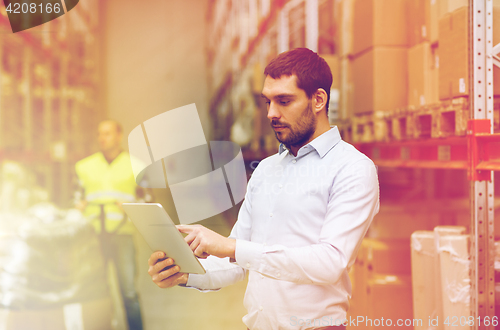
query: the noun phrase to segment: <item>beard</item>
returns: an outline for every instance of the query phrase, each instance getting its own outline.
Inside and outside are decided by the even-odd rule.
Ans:
[[[281,123],[277,120],[273,120],[271,124],[273,126],[286,126],[288,130],[275,132],[276,139],[281,143],[283,143],[289,151],[291,146],[301,146],[305,144],[311,137],[314,133],[316,129],[317,123],[317,119],[315,115],[312,110],[312,102],[309,102],[308,106],[303,114],[296,123],[295,125]]]

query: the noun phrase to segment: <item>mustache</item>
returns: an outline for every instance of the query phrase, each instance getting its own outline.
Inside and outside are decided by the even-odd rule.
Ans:
[[[273,127],[288,127],[288,125],[284,123],[280,122],[277,120],[272,120],[271,125]]]

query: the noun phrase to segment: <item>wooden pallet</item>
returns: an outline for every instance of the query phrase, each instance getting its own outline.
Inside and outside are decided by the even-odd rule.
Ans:
[[[354,143],[385,142],[409,139],[434,138],[453,136],[462,136],[466,135],[467,123],[469,116],[469,103],[467,97],[461,97],[439,103],[417,107],[408,107],[387,112],[383,112],[379,111],[368,114],[357,115],[347,120],[337,123],[344,139]],[[500,114],[500,103],[498,110]]]

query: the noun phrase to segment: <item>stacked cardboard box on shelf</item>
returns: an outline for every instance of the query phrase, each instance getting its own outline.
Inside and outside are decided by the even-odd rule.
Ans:
[[[438,91],[439,77],[439,62],[438,45],[432,45],[429,41],[425,41],[410,48],[408,52],[408,89],[409,93],[408,98],[408,106],[418,106],[435,103],[439,101]]]
[[[340,80],[340,70],[339,59],[338,55],[326,54],[319,54],[327,63],[331,70],[332,74],[332,84],[330,92],[328,115],[330,120],[330,122],[334,122],[339,119],[345,119],[338,111],[339,94]]]
[[[399,108],[404,107],[407,102],[406,70],[407,62],[407,50],[404,48],[388,47],[377,47],[358,55],[352,62],[353,86],[353,98],[354,112],[357,114],[379,111],[388,111]]]
[[[427,41],[433,44],[438,42],[439,31],[439,19],[446,14],[454,11],[457,9],[468,5],[468,0],[408,0],[408,34],[409,46],[412,47],[416,45]]]
[[[364,238],[355,263],[350,274],[353,286],[352,299],[348,313],[348,318],[359,320],[356,327],[350,328],[377,329],[391,328],[386,321],[383,325],[378,321],[391,319],[394,323],[399,319],[411,318],[412,314],[411,285],[410,273],[411,269],[409,244],[407,239],[376,239]]]
[[[468,69],[469,65],[468,61],[468,7],[462,7],[451,13],[448,13],[441,18],[439,22],[440,48],[440,55],[439,92],[439,97],[443,100],[468,95],[469,90],[468,75]]]
[[[468,79],[469,67],[468,44],[469,40],[468,27],[468,6],[463,6],[443,15],[439,22],[439,36],[441,64],[439,70],[439,97],[442,100],[469,95],[469,84]],[[493,12],[493,45],[500,43],[500,3],[496,0]],[[495,66],[493,75],[494,79],[494,95],[500,95],[500,69]]]
[[[340,81],[339,88],[340,92],[339,105],[340,117],[344,119],[353,115],[353,96],[352,94],[353,90],[351,64],[351,60],[350,57],[352,53],[352,37],[354,0],[342,0],[339,7],[340,12],[338,25],[341,32],[339,34],[339,47]]]
[[[408,15],[409,33],[408,35],[410,47],[408,54],[408,105],[415,107],[438,103],[440,99],[440,95],[438,92],[440,88],[440,54],[443,48],[448,49],[447,45],[442,46],[439,24],[441,18],[450,11],[467,4],[467,0],[436,0],[432,1],[422,0],[410,0],[408,3],[409,8]],[[467,44],[464,49],[467,51]]]
[[[406,106],[407,101],[407,49],[408,45],[406,15],[407,10],[406,1],[394,0],[355,0],[353,6],[352,58],[353,102],[354,114],[367,113],[377,111],[387,111]]]
[[[437,0],[436,3],[437,1],[439,7],[438,9],[441,16],[447,14],[445,13],[450,13],[460,8],[468,5],[470,1],[466,0]]]
[[[339,49],[340,77],[340,111],[347,118],[375,112],[390,112],[402,108],[423,106],[433,104],[459,97],[468,96],[469,91],[468,16],[468,0],[409,0],[405,1],[389,0],[342,0],[340,7],[341,12],[339,26],[340,45]],[[500,69],[494,66],[494,94],[500,96]],[[493,45],[500,42],[500,22],[493,25]],[[493,18],[500,21],[500,0],[495,0]]]
[[[438,22],[440,15],[440,11],[441,1],[431,0],[433,1],[425,0],[412,0],[408,2],[408,34],[409,46],[412,47],[426,41],[433,43],[438,40]],[[459,2],[459,0],[453,2]]]

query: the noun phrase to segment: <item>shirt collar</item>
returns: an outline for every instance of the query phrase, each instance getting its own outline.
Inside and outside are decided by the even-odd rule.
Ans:
[[[341,137],[337,126],[333,126],[326,132],[322,134],[306,145],[309,145],[315,149],[321,158],[323,158],[341,139]],[[281,143],[279,146],[279,153],[280,155],[285,151],[289,150]]]
[[[279,148],[279,154],[281,155],[284,151],[288,151],[288,150],[284,145],[283,143],[280,143]]]

